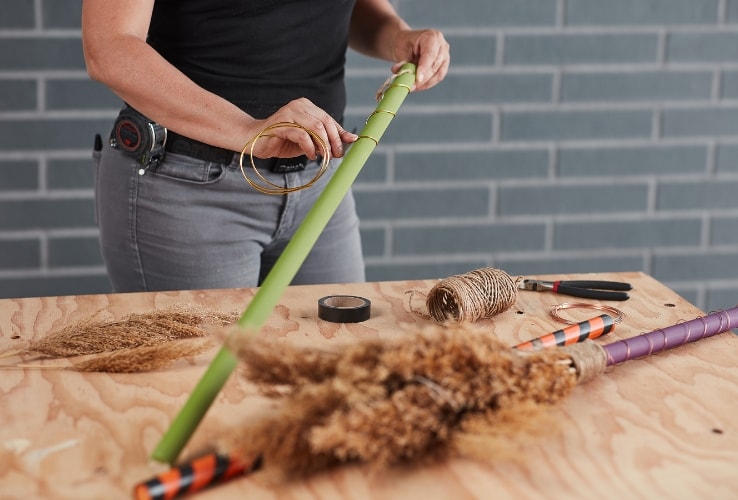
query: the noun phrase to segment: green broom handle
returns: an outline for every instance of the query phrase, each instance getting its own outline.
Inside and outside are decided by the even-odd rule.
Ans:
[[[255,335],[267,319],[296,274],[320,235],[363,167],[409,92],[415,80],[415,65],[406,63],[387,87],[376,109],[369,117],[357,140],[350,147],[340,166],[332,177],[259,288],[237,323],[238,329],[229,335]],[[237,357],[224,345],[218,352],[195,388],[151,455],[152,461],[173,464],[237,365]]]

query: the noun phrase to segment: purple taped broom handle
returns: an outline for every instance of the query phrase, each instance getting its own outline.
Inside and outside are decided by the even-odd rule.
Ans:
[[[682,323],[602,346],[607,353],[607,367],[630,360],[639,358],[715,335],[738,327],[738,307],[717,312]]]

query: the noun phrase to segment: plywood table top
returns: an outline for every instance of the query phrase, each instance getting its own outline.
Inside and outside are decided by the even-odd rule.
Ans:
[[[502,459],[483,462],[461,457],[417,468],[391,470],[371,475],[362,465],[338,468],[305,480],[276,485],[260,480],[259,472],[196,494],[199,499],[346,498],[370,499],[415,498],[738,498],[738,343],[736,334],[728,332],[693,344],[617,366],[575,390],[557,410],[558,428],[521,446],[516,460]],[[156,372],[133,374],[83,373],[67,370],[3,368],[0,372],[0,498],[46,498],[115,499],[131,498],[133,486],[161,470],[148,463],[150,454],[206,369],[212,352]],[[423,297],[438,280],[423,280],[289,287],[263,328],[263,333],[319,344],[339,339],[390,338],[433,323],[422,315]],[[99,313],[113,318],[185,304],[241,313],[255,292],[254,288],[5,299],[0,301],[0,353],[19,348],[55,330]],[[628,301],[604,303],[621,309],[626,318],[600,342],[605,343],[666,327],[702,316],[703,312],[646,274],[634,272],[544,276],[548,279],[599,279],[631,282],[634,288]],[[510,345],[565,327],[549,315],[552,307],[563,302],[597,302],[544,292],[520,291],[513,307],[496,317],[477,324]],[[236,375],[230,378],[183,452],[183,458],[196,456],[266,400],[248,383]],[[317,318],[317,300],[325,295],[358,295],[372,300],[372,318],[362,323],[337,325]],[[566,310],[571,319],[580,321],[600,314],[591,310]],[[0,365],[15,362],[13,357],[0,359]]]

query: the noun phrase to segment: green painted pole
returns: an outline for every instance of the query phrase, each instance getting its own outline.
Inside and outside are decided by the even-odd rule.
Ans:
[[[386,90],[374,113],[370,115],[356,142],[349,149],[340,166],[310,210],[270,272],[261,285],[237,323],[238,329],[230,335],[255,335],[267,319],[296,274],[320,235],[363,167],[409,92],[415,79],[415,65],[408,63],[401,70]],[[157,462],[173,464],[237,365],[237,358],[223,345],[150,457]]]

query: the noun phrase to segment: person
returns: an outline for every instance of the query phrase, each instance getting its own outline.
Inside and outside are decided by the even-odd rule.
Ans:
[[[387,0],[305,0],[301,1],[233,0],[84,0],[82,14],[83,51],[89,77],[111,89],[125,104],[108,137],[98,138],[94,153],[95,212],[103,258],[114,292],[251,287],[260,285],[336,168],[346,149],[358,137],[342,127],[346,97],[344,77],[347,46],[369,56],[393,62],[390,68],[396,74],[404,61],[416,63],[415,91],[430,89],[446,77],[450,60],[449,44],[437,29],[411,29]],[[291,284],[358,282],[366,280],[354,197],[348,192]],[[299,186],[314,178],[320,166],[320,143],[307,131],[312,131],[330,151],[329,170],[313,186],[284,195],[262,194],[245,182],[239,164],[242,148],[267,126],[289,121],[303,127],[279,127],[254,143],[253,157],[266,181],[285,187]]]

